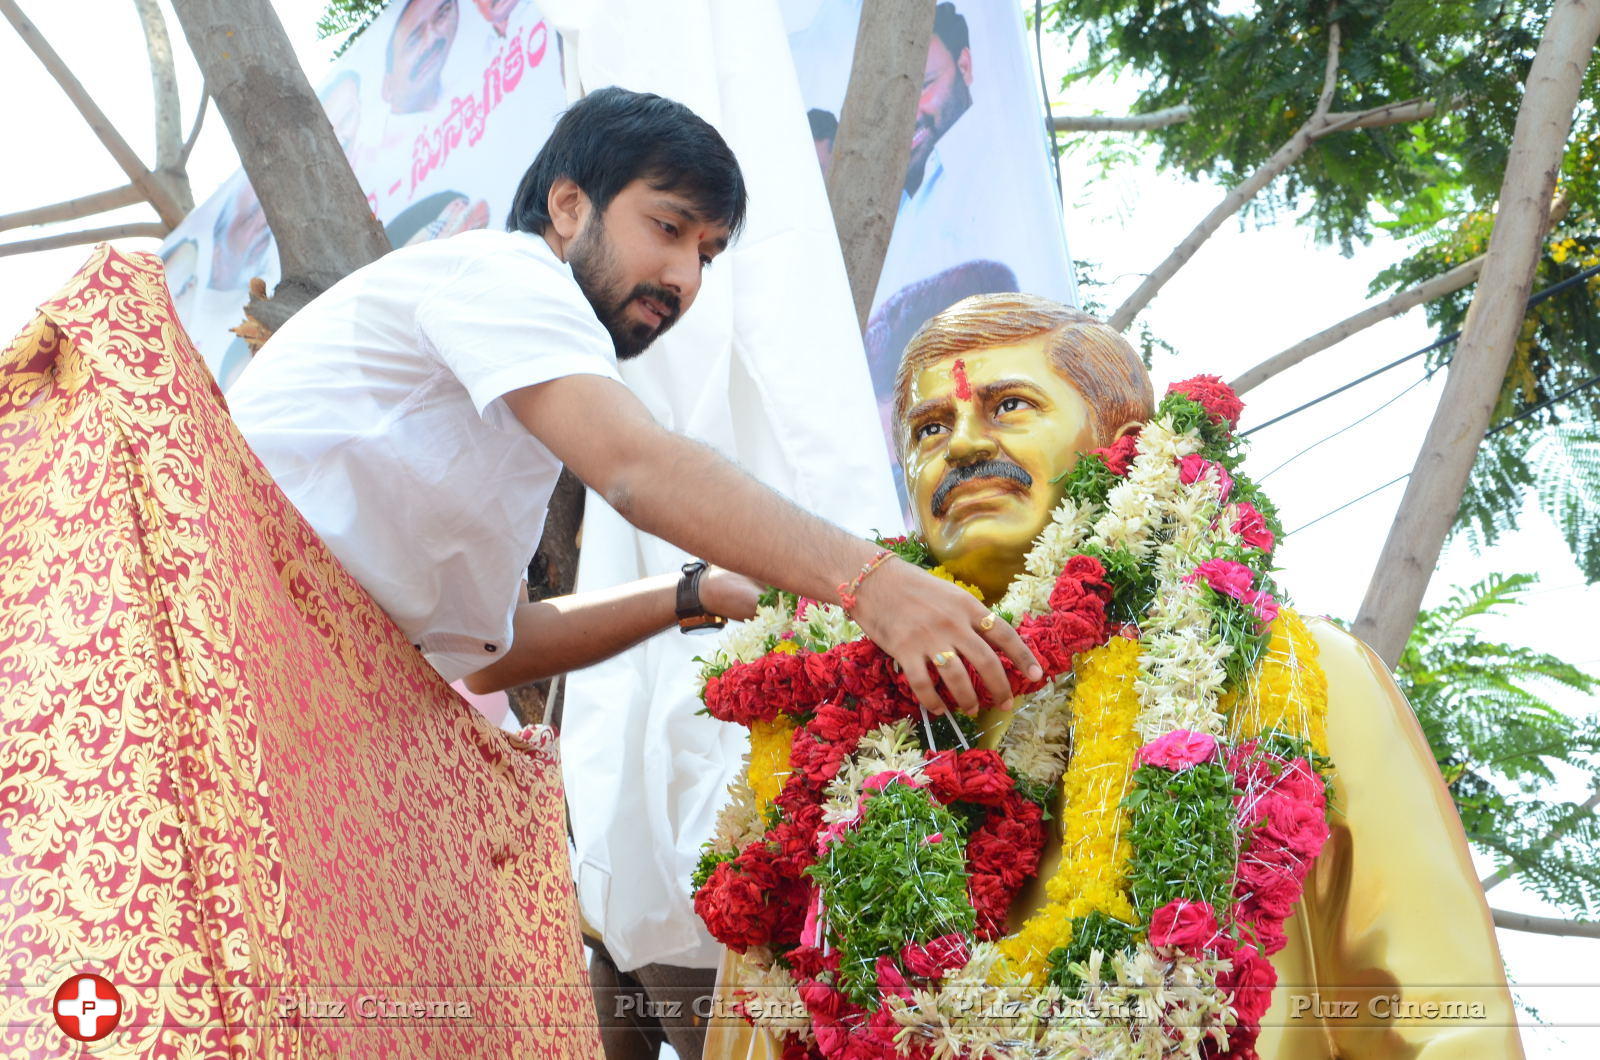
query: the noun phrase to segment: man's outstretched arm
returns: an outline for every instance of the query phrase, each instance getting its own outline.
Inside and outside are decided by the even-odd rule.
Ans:
[[[490,666],[467,677],[463,683],[474,694],[486,694],[585,667],[611,657],[676,624],[678,573],[643,579],[607,589],[523,603],[515,614],[512,644],[504,656]],[[700,603],[709,613],[743,621],[754,616],[761,587],[742,575],[719,568],[708,568],[699,583]]]
[[[839,591],[875,553],[874,546],[797,507],[707,447],[661,427],[634,394],[618,382],[598,376],[574,374],[504,395],[516,417],[580,478],[632,524],[712,562],[789,591],[827,602],[841,602]],[[986,632],[978,629],[988,610],[969,593],[900,560],[890,560],[862,582],[852,615],[871,639],[900,665],[920,702],[932,712],[944,710],[927,667],[932,656],[951,649],[967,660],[1000,705],[1009,702],[1009,687],[996,652],[1003,651],[1025,674],[1038,675],[1038,664],[1011,626],[999,620]],[[938,672],[959,709],[976,710],[978,696],[962,669],[950,663]]]

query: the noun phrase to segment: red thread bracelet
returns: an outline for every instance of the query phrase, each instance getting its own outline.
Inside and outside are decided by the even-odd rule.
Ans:
[[[895,554],[890,550],[884,548],[863,565],[853,579],[847,583],[842,583],[837,587],[841,603],[847,615],[855,609],[858,603],[857,592],[864,579],[886,560]]]

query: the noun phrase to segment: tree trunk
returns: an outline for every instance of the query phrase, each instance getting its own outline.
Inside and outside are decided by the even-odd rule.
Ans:
[[[552,494],[541,539],[529,569],[528,585],[530,599],[537,600],[570,594],[575,589],[580,539],[586,496],[584,485],[569,469],[563,468]],[[559,725],[564,675],[510,688],[508,695],[514,714],[525,724],[542,722]]]
[[[1499,199],[1499,207],[1482,274],[1450,368],[1446,386],[1352,631],[1368,643],[1391,668],[1396,662],[1414,625],[1428,582],[1456,515],[1474,460],[1502,386],[1525,311],[1559,166],[1586,68],[1600,29],[1600,0],[1557,0],[1531,68],[1518,116]]]
[[[294,312],[350,272],[377,259],[391,248],[346,160],[330,124],[268,0],[173,0],[173,7],[277,242],[282,279],[269,300],[252,299],[245,311],[270,331],[278,329]]]
[[[842,106],[827,188],[861,327],[865,328],[895,220],[910,155],[911,140],[932,29],[934,5],[926,0],[877,0],[863,5],[847,92]]]

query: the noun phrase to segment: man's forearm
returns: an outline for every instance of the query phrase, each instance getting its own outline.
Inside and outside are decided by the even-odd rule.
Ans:
[[[520,604],[515,614],[513,643],[503,659],[465,679],[466,687],[476,695],[501,690],[588,666],[619,653],[675,623],[677,574],[666,574],[599,591]]]
[[[871,544],[803,510],[708,447],[663,429],[648,458],[629,470],[606,494],[607,501],[630,523],[710,561],[741,572],[761,582],[816,599],[837,602],[839,585],[849,579],[876,551]]]

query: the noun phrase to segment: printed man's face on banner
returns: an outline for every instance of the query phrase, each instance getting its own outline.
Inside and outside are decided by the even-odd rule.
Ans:
[[[441,92],[440,77],[458,27],[459,13],[457,0],[412,0],[401,12],[389,42],[383,95],[393,113],[404,114],[428,110],[437,103]]]
[[[239,189],[223,208],[215,228],[211,270],[207,286],[213,289],[228,290],[243,287],[250,278],[262,270],[272,237],[260,203],[248,182],[242,182]]]
[[[1061,499],[1061,487],[1052,481],[1075,464],[1080,454],[1096,446],[1093,412],[1076,388],[1056,370],[1049,358],[1047,334],[1010,345],[978,349],[925,365],[912,381],[905,420],[899,427],[907,485],[917,523],[934,557],[958,578],[997,598],[1018,570],[1022,559]]]
[[[971,104],[972,65],[970,48],[962,48],[959,55],[953,55],[940,37],[935,33],[930,39],[929,50],[913,135],[907,181],[908,190],[914,191],[921,181],[924,170],[935,144]]]

